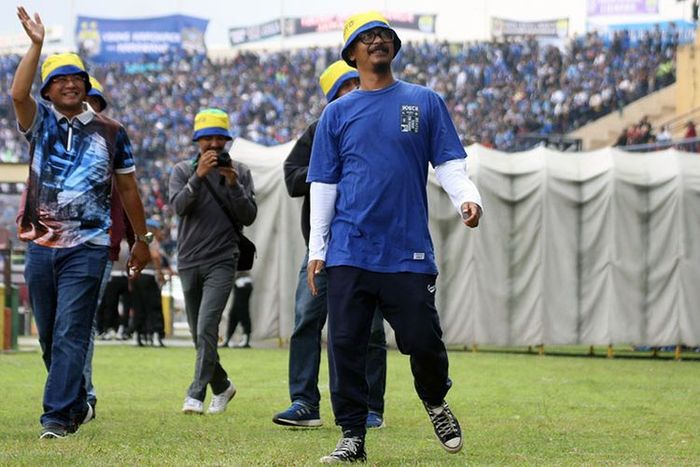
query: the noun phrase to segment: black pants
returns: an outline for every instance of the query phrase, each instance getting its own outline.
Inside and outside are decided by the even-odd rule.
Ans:
[[[394,330],[398,348],[404,354],[409,354],[415,389],[420,399],[432,405],[436,405],[442,402],[451,385],[448,375],[448,360],[435,303],[435,275],[408,273],[378,273],[352,267],[328,267],[328,315],[330,386],[332,404],[337,424],[346,432],[356,435],[364,434],[367,412],[368,389],[366,377],[367,349],[374,310],[379,305],[384,317]]]
[[[251,334],[251,327],[250,308],[249,303],[253,288],[252,284],[248,284],[242,287],[237,287],[234,281],[234,294],[233,303],[229,312],[225,341],[229,342],[235,331],[237,325],[240,323],[243,329],[244,334]]]
[[[106,286],[104,296],[97,310],[96,324],[98,335],[110,329],[117,330],[120,325],[128,326],[129,311],[131,303],[127,276],[112,276]],[[120,297],[121,297],[124,311],[123,316],[119,316],[119,305]]]
[[[162,310],[161,290],[153,274],[141,274],[132,284],[132,295],[134,307],[134,328],[136,332],[150,335],[157,332],[161,338],[164,337],[164,320]]]

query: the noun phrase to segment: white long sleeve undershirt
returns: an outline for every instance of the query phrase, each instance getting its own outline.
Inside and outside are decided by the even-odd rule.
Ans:
[[[337,196],[337,185],[317,182],[312,182],[310,189],[310,225],[309,248],[309,261],[314,260],[318,260],[325,261],[329,237],[330,225],[335,213],[335,203]]]
[[[464,202],[474,202],[483,210],[482,200],[479,191],[468,175],[466,163],[465,159],[454,159],[434,167],[438,181],[442,187],[449,196],[453,204],[461,216],[461,207]]]
[[[335,214],[335,204],[337,196],[337,184],[329,184],[312,181],[310,191],[310,226],[309,249],[309,260],[326,260],[327,249],[331,222]],[[473,202],[483,208],[481,198],[477,188],[468,176],[465,161],[461,159],[448,161],[435,167],[437,178],[440,184],[449,196],[453,204],[461,216],[461,205],[466,202]]]

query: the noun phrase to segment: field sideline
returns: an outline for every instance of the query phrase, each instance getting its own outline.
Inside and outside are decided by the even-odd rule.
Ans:
[[[441,450],[425,413],[414,392],[407,358],[396,351],[389,352],[385,429],[370,432],[367,439],[368,463],[379,465],[593,465],[699,465],[700,459],[700,362],[651,359],[615,359],[480,352],[450,352],[451,374],[454,385],[447,398],[465,430],[465,450],[454,456]],[[227,411],[221,416],[183,416],[179,411],[193,368],[193,348],[140,348],[128,346],[97,346],[95,360],[95,379],[98,392],[97,420],[84,426],[77,434],[64,440],[39,441],[41,397],[45,374],[38,350],[0,355],[0,465],[314,465],[335,446],[340,433],[333,423],[328,396],[325,354],[322,363],[322,428],[314,430],[288,429],[271,424],[272,413],[287,407],[287,349],[224,349],[221,360],[239,389]]]

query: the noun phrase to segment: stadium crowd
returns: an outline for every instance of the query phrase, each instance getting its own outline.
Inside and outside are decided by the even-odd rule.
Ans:
[[[427,42],[406,44],[394,64],[395,75],[403,80],[426,85],[443,95],[464,145],[475,142],[504,151],[525,150],[527,142],[517,137],[526,134],[565,133],[675,81],[676,34],[652,30],[635,43],[626,31],[616,33],[608,40],[594,32],[573,38],[563,50],[552,45],[543,45],[533,38],[495,42],[469,42],[465,43]],[[228,108],[234,135],[265,145],[280,144],[299,137],[309,123],[319,117],[324,101],[317,84],[319,73],[339,56],[336,48],[309,48],[282,52],[261,52],[243,51],[233,58],[215,62],[204,56],[165,55],[152,62],[88,66],[90,70],[103,84],[111,106],[107,113],[125,125],[138,161],[144,204],[150,213],[164,215],[167,226],[171,215],[167,203],[167,175],[176,162],[191,156],[195,149],[190,140],[192,117],[203,107]],[[27,145],[15,127],[10,96],[4,92],[0,97],[0,162],[27,162]],[[0,83],[9,90],[20,56],[0,56]]]

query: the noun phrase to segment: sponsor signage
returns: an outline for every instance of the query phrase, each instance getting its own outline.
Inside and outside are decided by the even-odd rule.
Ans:
[[[315,16],[277,19],[257,25],[233,28],[229,28],[229,43],[234,46],[282,35],[287,36],[295,36],[303,34],[322,33],[342,30],[348,15],[329,15],[325,16]],[[426,33],[435,33],[436,14],[422,14],[389,12],[384,14],[393,28],[413,30]]]
[[[609,16],[624,15],[647,14],[657,14],[659,10],[658,0],[588,0],[587,7],[587,12],[588,16]]]
[[[492,20],[492,27],[491,32],[494,37],[528,36],[549,37],[555,37],[562,38],[568,36],[569,21],[567,18],[539,21],[516,21],[493,17]]]
[[[92,62],[129,62],[142,61],[145,56],[156,58],[165,53],[176,51],[185,51],[193,53],[206,53],[204,37],[209,20],[181,15],[170,15],[172,16],[138,19],[109,19],[79,16],[76,22],[75,38],[80,49]]]

